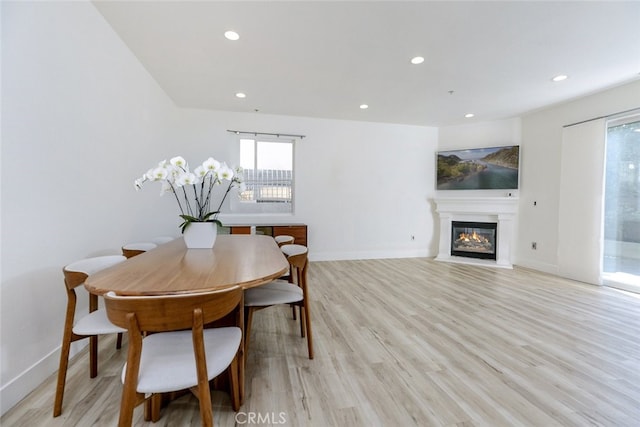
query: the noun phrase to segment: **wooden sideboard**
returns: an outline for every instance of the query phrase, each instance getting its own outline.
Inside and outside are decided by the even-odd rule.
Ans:
[[[288,235],[293,236],[295,240],[293,243],[308,246],[307,235],[307,224],[256,224],[254,225],[225,225],[222,229],[227,229],[230,234],[251,234],[251,228],[255,226],[256,234],[261,234],[273,236],[284,235]]]

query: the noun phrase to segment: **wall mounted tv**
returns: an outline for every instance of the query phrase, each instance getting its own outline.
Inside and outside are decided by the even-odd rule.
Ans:
[[[519,146],[503,146],[501,147],[477,148],[472,149],[437,152],[437,190],[518,189],[519,163]]]

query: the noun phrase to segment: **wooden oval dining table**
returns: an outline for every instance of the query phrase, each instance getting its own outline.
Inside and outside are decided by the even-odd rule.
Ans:
[[[182,238],[176,239],[127,260],[121,263],[91,275],[85,282],[85,286],[89,292],[99,295],[112,291],[119,295],[140,296],[178,294],[219,290],[235,286],[239,286],[245,289],[267,283],[285,274],[289,266],[285,257],[272,237],[261,235],[218,235],[213,249],[187,249]]]
[[[246,289],[268,283],[288,272],[289,264],[273,237],[262,235],[218,235],[213,249],[187,249],[183,239],[179,238],[128,259],[114,266],[90,275],[84,283],[89,292],[99,295],[112,291],[119,295],[142,296],[179,294],[212,291],[238,286]],[[240,402],[244,402],[244,344],[241,344],[239,370]],[[159,417],[159,408],[154,406],[152,418],[156,421]]]

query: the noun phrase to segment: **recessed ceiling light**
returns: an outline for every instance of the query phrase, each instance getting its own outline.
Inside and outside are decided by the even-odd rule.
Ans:
[[[569,77],[566,75],[558,75],[554,77],[553,76],[552,81],[557,82],[559,82],[567,79]]]
[[[414,64],[420,64],[424,62],[424,58],[420,56],[416,56],[411,59],[411,63]]]
[[[366,104],[361,104],[359,108],[362,109],[367,109],[370,107]]]
[[[475,116],[473,113],[468,113],[463,117],[467,118],[471,118]]]
[[[246,94],[241,92],[239,92],[234,95],[238,98],[246,98]]]
[[[225,38],[226,38],[229,40],[235,41],[239,39],[240,38],[239,34],[234,31],[226,31],[224,34]]]

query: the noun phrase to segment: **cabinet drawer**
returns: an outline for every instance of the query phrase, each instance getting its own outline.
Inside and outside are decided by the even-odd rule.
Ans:
[[[273,236],[284,235],[288,235],[293,236],[295,240],[293,243],[302,245],[307,246],[307,225],[279,225],[273,227]]]
[[[276,225],[266,224],[255,225],[256,234],[262,234],[274,236],[283,235],[288,235],[293,236],[295,240],[294,243],[307,246],[307,226],[303,224],[280,224]],[[231,225],[226,227],[224,227],[229,229],[230,234],[251,234],[252,226],[246,225]]]
[[[251,234],[251,227],[249,226],[232,226],[231,229],[231,234]]]

